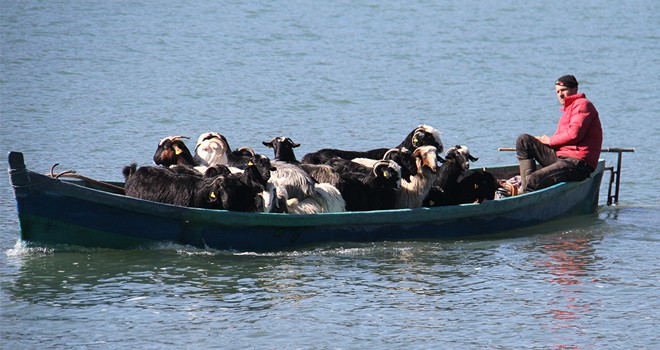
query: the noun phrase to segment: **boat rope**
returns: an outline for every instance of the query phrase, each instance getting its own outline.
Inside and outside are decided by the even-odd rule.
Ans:
[[[46,179],[45,181],[41,181],[37,182],[31,181],[27,184],[23,185],[19,185],[15,184],[12,182],[11,184],[12,188],[28,188],[41,185],[47,183]],[[8,169],[8,172],[10,176],[17,174],[26,173],[29,178],[29,174],[30,175],[26,168],[22,167],[23,168],[17,168],[13,169],[13,168]]]
[[[75,170],[67,170],[60,173],[55,173],[54,171],[55,167],[59,165],[59,163],[55,163],[51,168],[48,176],[55,179],[59,179],[61,177],[76,178],[84,181],[112,191],[117,193],[124,194],[124,188],[105,182],[104,182],[78,174]]]

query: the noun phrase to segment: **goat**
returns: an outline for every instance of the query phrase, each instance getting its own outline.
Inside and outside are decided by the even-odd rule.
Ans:
[[[286,205],[288,213],[297,214],[302,214],[345,211],[345,203],[339,192],[335,187],[339,177],[330,167],[323,165],[302,165],[296,159],[293,148],[301,146],[286,137],[277,137],[269,141],[261,142],[269,148],[273,148],[276,160],[274,163],[279,170],[273,174],[271,181],[278,187],[278,198],[287,197]],[[318,177],[329,181],[321,181],[310,174],[309,170],[322,170],[317,173]]]
[[[285,162],[296,165],[303,169],[308,174],[318,183],[329,183],[335,186],[339,180],[339,175],[328,166],[321,164],[301,164],[296,158],[293,148],[297,148],[301,145],[286,137],[277,137],[267,142],[266,141],[262,142],[266,147],[274,149],[274,159],[277,161]]]
[[[125,192],[127,196],[169,204],[182,206],[212,209],[222,209],[238,211],[257,211],[257,195],[267,189],[267,181],[270,176],[270,172],[275,170],[266,156],[256,155],[246,165],[246,170],[239,174],[231,174],[225,165],[217,165],[209,168],[205,175],[194,173],[181,173],[169,168],[146,166],[138,168],[136,163],[124,167],[123,172],[125,179]]]
[[[183,136],[170,136],[161,139],[155,152],[153,158],[154,163],[165,167],[180,166],[187,166],[191,167],[195,165],[194,157],[181,139],[184,138],[189,139],[189,137]]]
[[[246,164],[245,170],[241,173],[231,174],[224,176],[219,176],[214,179],[215,186],[210,194],[210,198],[219,198],[223,208],[227,210],[234,211],[252,212],[261,211],[258,205],[261,201],[258,197],[261,193],[268,190],[268,182],[271,172],[277,169],[271,165],[270,159],[262,155],[256,154]]]
[[[487,200],[492,200],[495,198],[495,194],[499,187],[499,184],[497,180],[490,172],[483,170],[477,170],[466,176],[459,181],[457,185],[455,204],[472,203],[481,203]]]
[[[382,159],[385,154],[391,148],[379,148],[366,151],[350,151],[326,148],[307,154],[301,159],[301,163],[308,164],[324,164],[329,160],[336,157],[347,159],[361,158],[378,159]],[[394,148],[404,147],[410,150],[414,150],[418,147],[428,145],[435,146],[439,153],[444,149],[440,137],[440,133],[433,127],[425,125],[420,125],[408,134],[400,144]]]
[[[202,166],[210,166],[216,164],[221,164],[240,169],[245,169],[247,163],[255,154],[251,148],[247,147],[242,147],[232,152],[225,136],[215,132],[208,132],[200,135],[196,144],[194,159],[196,163]]]
[[[222,206],[216,200],[210,200],[211,186],[212,177],[206,177],[201,174],[193,173],[180,173],[172,169],[160,167],[148,166],[137,168],[137,164],[134,163],[123,168],[123,173],[125,180],[124,190],[127,196],[168,204],[190,207],[195,207],[213,209],[222,209]]]
[[[392,160],[398,164],[401,168],[401,179],[409,182],[412,175],[413,177],[417,172],[417,166],[415,158],[412,157],[412,153],[405,146],[400,148],[394,148],[387,151],[381,160]],[[351,161],[370,167],[373,167],[377,160],[366,158],[356,158]]]
[[[300,143],[296,143],[291,139],[287,137],[277,137],[269,141],[264,141],[261,143],[265,146],[274,150],[274,159],[279,161],[290,162],[288,163],[298,164],[299,162],[296,158],[293,149],[299,147]]]
[[[342,212],[346,211],[346,203],[339,190],[334,186],[328,183],[319,183],[315,185],[315,195],[306,198],[301,200],[295,198],[287,200],[286,203],[287,212],[291,214],[310,214],[319,213]]]
[[[271,174],[270,182],[278,189],[284,188],[289,199],[293,198],[302,199],[314,195],[315,191],[314,186],[316,182],[310,175],[301,168],[293,164],[279,161],[273,161],[272,164],[278,169]]]
[[[420,125],[408,134],[406,137],[396,148],[400,148],[404,147],[408,149],[413,151],[417,148],[421,146],[435,146],[438,153],[442,153],[444,148],[441,139],[439,131],[433,127],[426,125]]]
[[[412,156],[416,159],[417,169],[415,176],[412,176],[410,181],[402,181],[402,186],[401,191],[397,192],[396,203],[396,208],[418,208],[422,206],[424,200],[427,196],[432,186],[437,173],[438,165],[437,148],[433,146],[420,146],[413,152]]]
[[[328,180],[315,185],[316,195],[301,199],[292,198],[287,201],[288,212],[294,214],[307,214],[312,213],[335,212],[349,210],[369,210],[393,208],[393,200],[383,200],[386,190],[381,193],[375,192],[369,195],[370,191],[375,191],[379,185],[388,188],[387,181],[396,183],[401,176],[399,166],[395,163],[385,162],[372,170],[353,162],[355,168],[359,167],[363,169],[339,170],[333,169],[331,165],[317,164],[300,164],[296,159],[293,148],[300,146],[288,138],[279,137],[267,142],[263,141],[264,145],[274,149],[276,159],[289,162],[298,165],[317,178],[322,178]],[[336,158],[336,162],[347,163],[342,165],[350,166],[350,161]],[[340,174],[352,174],[341,179]],[[367,177],[372,171],[377,176]],[[380,177],[388,179],[381,182]],[[390,167],[383,171],[384,166]],[[343,193],[338,187],[344,188]],[[391,174],[396,171],[396,176]],[[389,207],[387,203],[392,203]]]
[[[400,167],[392,161],[380,161],[371,169],[363,167],[368,170],[366,174],[359,171],[340,172],[341,176],[337,187],[345,201],[347,211],[357,211],[380,210],[391,209],[395,208],[396,198],[396,193],[401,189]]]
[[[460,177],[469,169],[469,161],[476,161],[479,159],[472,156],[466,146],[457,145],[447,150],[444,162],[440,167],[436,178],[433,183],[432,187],[424,201],[424,206],[437,206],[458,204],[458,182]]]

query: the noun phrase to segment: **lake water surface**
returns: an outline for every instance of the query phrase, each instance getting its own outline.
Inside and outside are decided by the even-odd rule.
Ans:
[[[596,215],[563,220],[485,240],[354,243],[333,243],[297,250],[263,254],[196,249],[166,244],[136,251],[32,248],[21,243],[13,194],[6,171],[0,175],[0,348],[13,349],[307,348],[336,349],[378,348],[535,349],[656,349],[660,347],[658,228],[660,224],[660,185],[657,147],[660,134],[660,2],[585,1],[569,3],[514,1],[272,1],[265,3],[241,1],[124,1],[94,2],[0,1],[0,151],[23,151],[29,168],[45,173],[55,163],[96,179],[121,180],[121,168],[132,162],[149,165],[158,141],[169,134],[196,137],[207,130],[223,133],[233,148],[247,146],[271,156],[261,142],[285,135],[302,144],[298,156],[323,147],[358,149],[393,146],[422,122],[442,130],[445,145],[465,144],[479,160],[474,166],[514,163],[516,156],[496,149],[513,146],[518,133],[553,134],[560,113],[552,83],[563,74],[576,74],[582,90],[599,110],[605,133],[604,147],[634,147],[637,152],[624,155],[620,205],[604,207],[607,188],[602,186],[601,207]],[[602,154],[611,166],[616,156]]]

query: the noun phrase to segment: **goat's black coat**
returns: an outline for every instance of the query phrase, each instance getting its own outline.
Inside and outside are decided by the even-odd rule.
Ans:
[[[480,203],[486,200],[492,200],[498,187],[498,182],[492,174],[483,170],[472,171],[469,175],[464,176],[469,166],[467,162],[479,160],[472,156],[466,149],[458,145],[447,150],[446,160],[439,169],[438,176],[435,180],[432,188],[424,202],[424,206],[436,206],[453,205],[478,202]]]
[[[323,164],[335,157],[351,160],[357,158],[382,159],[386,152],[392,148],[379,148],[366,151],[354,151],[326,148],[304,155],[301,160],[301,163],[310,164]],[[427,130],[427,128],[420,126],[409,133],[399,145],[395,147],[400,149],[404,147],[413,152],[418,147],[427,145],[436,147],[438,153],[442,153],[443,147],[441,141],[437,140],[435,135]]]
[[[458,180],[464,173],[468,167],[468,161],[478,159],[470,156],[467,156],[460,152],[461,146],[456,146],[449,149],[446,154],[444,163],[439,167],[437,176],[429,193],[422,204],[425,206],[438,206],[458,204]]]
[[[484,170],[477,170],[460,180],[457,187],[456,196],[456,204],[482,202],[486,200],[493,200],[496,192],[499,186],[496,178],[490,173]]]
[[[336,158],[328,163],[341,176],[336,186],[344,199],[347,211],[360,211],[377,210],[394,209],[396,202],[395,191],[399,190],[400,180],[400,175],[396,170],[384,164],[377,165],[372,169],[345,159]]]
[[[266,189],[271,170],[275,170],[266,156],[256,155],[246,165],[245,172],[238,174],[231,174],[226,166],[222,165],[210,167],[204,175],[192,173],[186,170],[182,171],[179,167],[169,168],[146,166],[138,168],[135,163],[123,168],[123,172],[125,179],[125,192],[127,196],[168,204],[190,207],[213,209],[222,209],[240,211],[257,211],[255,196]]]
[[[317,183],[329,183],[336,186],[340,176],[330,167],[324,164],[304,164],[298,161],[295,155],[293,148],[299,147],[301,145],[294,142],[289,137],[277,137],[268,142],[261,142],[266,146],[274,149],[274,159],[277,161],[284,162],[298,166],[310,176]]]
[[[382,159],[382,158],[388,150],[388,148],[381,148],[364,151],[356,151],[344,150],[325,148],[326,149],[321,149],[315,152],[309,153],[303,156],[300,163],[309,164],[324,164],[334,158],[340,158],[350,160],[357,158]]]
[[[416,175],[418,171],[416,158],[412,156],[412,152],[408,148],[402,147],[395,150],[397,151],[391,150],[384,155],[384,160],[391,160],[398,164],[401,168],[401,178],[406,181],[411,182],[411,177]]]
[[[172,169],[152,166],[145,166],[138,168],[134,163],[129,166],[124,167],[123,172],[125,179],[124,189],[127,196],[168,204],[190,207],[206,208],[211,209],[222,209],[218,202],[212,200],[209,196],[212,190],[213,179],[205,177],[200,174],[194,174],[186,172],[178,172]]]
[[[294,164],[298,164],[299,162],[296,158],[293,148],[296,148],[300,146],[300,144],[293,142],[290,138],[286,137],[277,137],[268,142],[262,142],[266,147],[274,149],[274,160],[286,162]]]
[[[396,148],[400,148],[404,147],[412,151],[421,146],[432,146],[436,147],[438,154],[441,154],[443,150],[443,146],[441,142],[435,138],[435,135],[429,132],[423,127],[418,127],[407,135],[404,139]]]
[[[275,160],[282,161],[298,165],[318,182],[326,182],[336,186],[339,178],[337,170],[327,166],[329,162],[335,162],[339,159],[348,159],[343,157],[333,157],[325,160],[323,164],[311,163],[302,163],[297,160],[293,149],[301,145],[294,142],[288,137],[276,137],[270,141],[262,143],[267,147],[273,148],[274,152]],[[412,153],[408,148],[403,147],[389,150],[380,157],[381,149],[373,150],[377,152],[372,155],[380,158],[366,157],[370,159],[378,159],[391,160],[398,164],[401,168],[401,178],[409,182],[411,177],[417,173],[417,168],[416,159],[412,157]],[[359,158],[354,156],[352,159]],[[412,136],[409,141],[412,142]]]
[[[256,155],[246,164],[246,168],[241,174],[232,174],[218,177],[217,181],[219,185],[213,195],[220,198],[223,208],[232,211],[254,212],[258,210],[256,200],[256,196],[260,193],[266,190],[268,180],[270,177],[270,171],[275,171],[276,169],[272,167],[270,161],[267,157],[260,155]]]

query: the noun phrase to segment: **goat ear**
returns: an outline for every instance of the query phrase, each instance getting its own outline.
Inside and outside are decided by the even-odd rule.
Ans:
[[[478,161],[479,158],[473,157],[473,156],[468,154],[468,158],[470,161],[474,161],[472,162]]]
[[[264,146],[265,146],[269,148],[273,148],[273,144],[272,140],[271,142],[264,142],[266,141],[262,142]]]
[[[299,147],[301,145],[298,143],[292,143],[292,147],[295,148]]]

